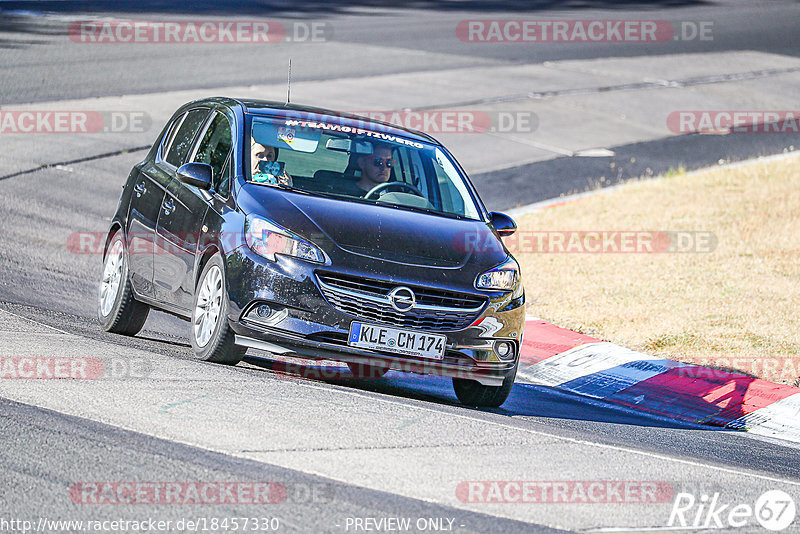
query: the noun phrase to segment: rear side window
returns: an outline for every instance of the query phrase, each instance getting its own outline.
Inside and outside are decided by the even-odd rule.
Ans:
[[[188,112],[185,119],[177,129],[165,158],[168,163],[176,167],[180,166],[185,160],[197,132],[202,125],[208,113],[208,109],[198,109]]]
[[[181,124],[187,113],[184,113],[179,116],[173,120],[168,129],[162,140],[159,155],[161,159],[165,159],[166,154],[177,129]]]

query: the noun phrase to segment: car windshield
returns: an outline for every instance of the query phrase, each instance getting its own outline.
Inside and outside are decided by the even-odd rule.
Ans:
[[[346,125],[334,116],[315,119],[253,116],[250,133],[250,160],[248,180],[254,183],[289,188],[311,193],[359,201],[391,205],[407,209],[430,212],[448,216],[480,220],[480,212],[467,184],[451,158],[444,150],[434,145],[390,134],[380,125],[365,122],[363,126]]]

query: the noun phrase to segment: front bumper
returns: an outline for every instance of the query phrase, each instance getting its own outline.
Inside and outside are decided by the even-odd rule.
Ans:
[[[228,260],[228,283],[231,302],[229,320],[236,336],[236,344],[279,354],[295,355],[305,358],[330,360],[387,367],[405,372],[471,379],[489,386],[499,386],[517,365],[524,326],[524,297],[521,285],[510,292],[483,292],[472,290],[470,294],[485,297],[486,304],[465,327],[456,330],[438,329],[434,330],[420,329],[415,331],[447,335],[444,358],[440,360],[413,357],[347,346],[351,322],[355,321],[412,330],[407,327],[351,315],[336,308],[323,295],[315,272],[322,266],[282,256],[276,263],[260,258],[244,247],[234,261]],[[504,341],[513,345],[513,353],[501,358],[495,350],[497,341]],[[270,313],[264,318],[257,314],[258,306],[268,306]],[[420,285],[411,272],[408,284]],[[366,272],[361,276],[376,278],[375,272]]]

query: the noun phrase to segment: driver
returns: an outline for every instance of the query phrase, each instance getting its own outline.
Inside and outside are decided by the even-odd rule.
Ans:
[[[391,170],[395,162],[392,156],[392,150],[390,146],[382,143],[374,143],[372,155],[362,155],[357,158],[356,163],[361,172],[361,179],[355,184],[362,192],[360,196],[364,196],[368,192],[379,184],[387,182],[390,178]]]

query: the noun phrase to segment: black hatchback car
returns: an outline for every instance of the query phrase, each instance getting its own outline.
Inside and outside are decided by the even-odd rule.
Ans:
[[[425,134],[358,117],[320,109],[261,101],[214,98],[188,103],[173,115],[145,159],[130,172],[107,236],[98,302],[98,317],[105,330],[135,336],[154,307],[191,321],[190,342],[199,359],[226,364],[238,364],[248,347],[291,356],[342,361],[358,376],[382,376],[389,369],[452,377],[457,398],[470,406],[499,406],[507,399],[515,377],[524,325],[524,293],[518,265],[499,239],[516,231],[514,222],[503,214],[487,212],[463,170],[443,146]]]

